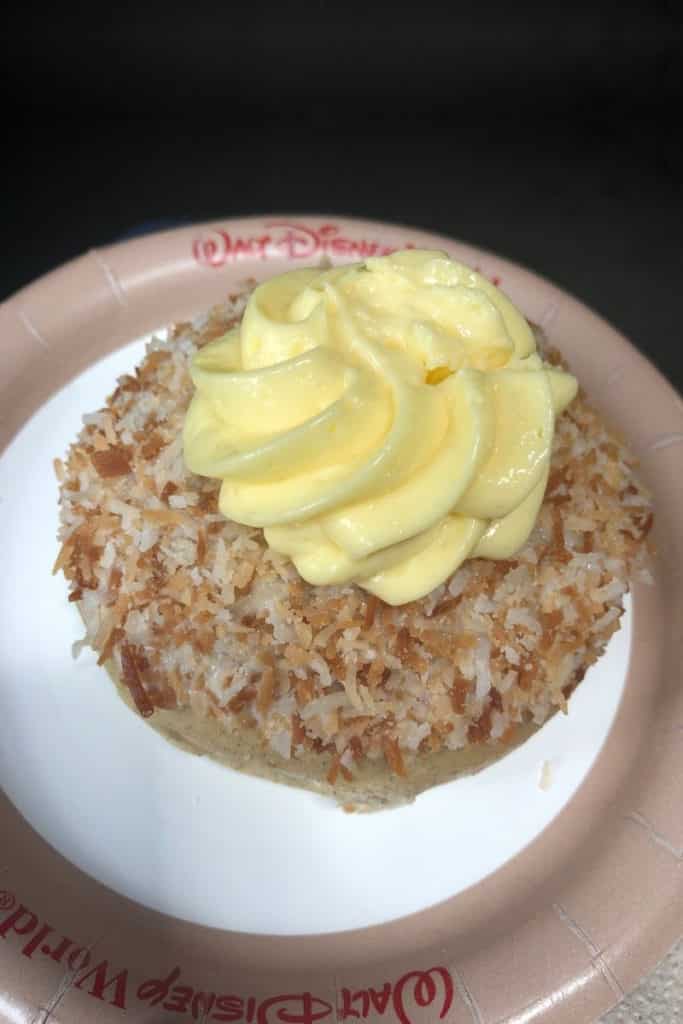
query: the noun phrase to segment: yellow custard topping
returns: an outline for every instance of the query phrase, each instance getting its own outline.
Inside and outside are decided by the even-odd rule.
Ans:
[[[478,273],[436,251],[408,250],[332,269],[302,269],[268,280],[253,291],[240,326],[196,353],[191,372],[196,390],[184,424],[184,457],[190,471],[221,480],[219,508],[228,519],[263,528],[268,546],[291,557],[302,578],[315,585],[354,582],[394,606],[418,599],[446,580],[467,557],[508,558],[522,547],[534,525],[546,486],[555,418],[577,394],[575,378],[542,363],[528,322],[499,289]]]

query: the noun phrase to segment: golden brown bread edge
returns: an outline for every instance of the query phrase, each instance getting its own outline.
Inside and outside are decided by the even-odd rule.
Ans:
[[[444,750],[435,753],[419,754],[407,765],[407,775],[396,775],[383,758],[376,761],[365,760],[353,766],[353,778],[349,781],[340,774],[332,785],[327,778],[333,758],[331,754],[307,752],[302,756],[286,760],[267,748],[255,729],[235,719],[235,727],[229,730],[217,719],[197,715],[190,708],[158,709],[143,721],[168,741],[185,752],[209,758],[233,770],[276,783],[304,789],[336,800],[345,810],[357,812],[380,810],[412,802],[419,794],[431,788],[480,771],[499,760],[526,741],[542,727],[533,723],[517,725],[506,742],[470,744],[456,751]],[[129,690],[120,679],[111,658],[105,665],[120,697],[132,712],[139,715]]]

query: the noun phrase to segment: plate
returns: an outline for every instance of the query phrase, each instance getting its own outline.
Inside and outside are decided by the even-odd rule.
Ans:
[[[32,1022],[43,1009],[53,1020],[233,1021],[245,1024],[305,1024],[342,1019],[424,1022],[593,1021],[663,957],[681,933],[683,824],[676,782],[683,767],[680,620],[683,607],[681,502],[682,402],[657,371],[605,322],[549,282],[493,254],[408,227],[337,218],[271,216],[182,228],[89,253],[15,295],[0,309],[0,520],[2,634],[0,638],[0,784],[0,940],[0,1020]],[[70,648],[82,631],[61,579],[48,576],[56,545],[56,489],[50,463],[77,433],[81,414],[99,407],[118,375],[134,366],[149,333],[198,313],[246,284],[324,258],[343,263],[408,245],[444,249],[493,278],[566,355],[589,395],[639,456],[656,505],[654,585],[635,585],[623,627],[572,698],[569,717],[557,716],[525,745],[479,775],[430,790],[409,806],[368,816],[345,815],[320,797],[241,776],[170,747],[125,708],[88,653],[72,662]]]

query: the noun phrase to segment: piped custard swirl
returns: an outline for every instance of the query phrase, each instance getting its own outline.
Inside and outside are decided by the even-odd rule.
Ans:
[[[235,522],[263,528],[268,546],[290,557],[303,579],[316,586],[354,582],[394,606],[421,598],[449,577],[469,557],[509,558],[523,546],[535,523],[547,482],[555,419],[577,393],[575,378],[542,362],[529,324],[504,294],[480,274],[436,251],[409,250],[336,268],[297,270],[272,279],[254,289],[240,325],[196,353],[191,370],[195,391],[184,425],[184,455],[190,471],[221,480],[220,511]]]

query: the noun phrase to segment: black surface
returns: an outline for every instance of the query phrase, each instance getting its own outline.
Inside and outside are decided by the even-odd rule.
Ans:
[[[124,6],[72,17],[59,7],[34,22],[25,7],[12,13],[3,56],[10,110],[18,115],[4,158],[3,223],[6,256],[0,272],[0,297],[86,249],[122,238],[149,222],[176,223],[258,213],[335,213],[386,219],[437,231],[495,250],[540,272],[588,303],[624,332],[683,390],[683,296],[680,80],[683,55],[678,4],[658,3],[599,9],[573,4],[569,12],[513,5],[396,7],[324,4],[257,6],[238,20],[227,6],[219,16],[207,5],[149,14]]]

